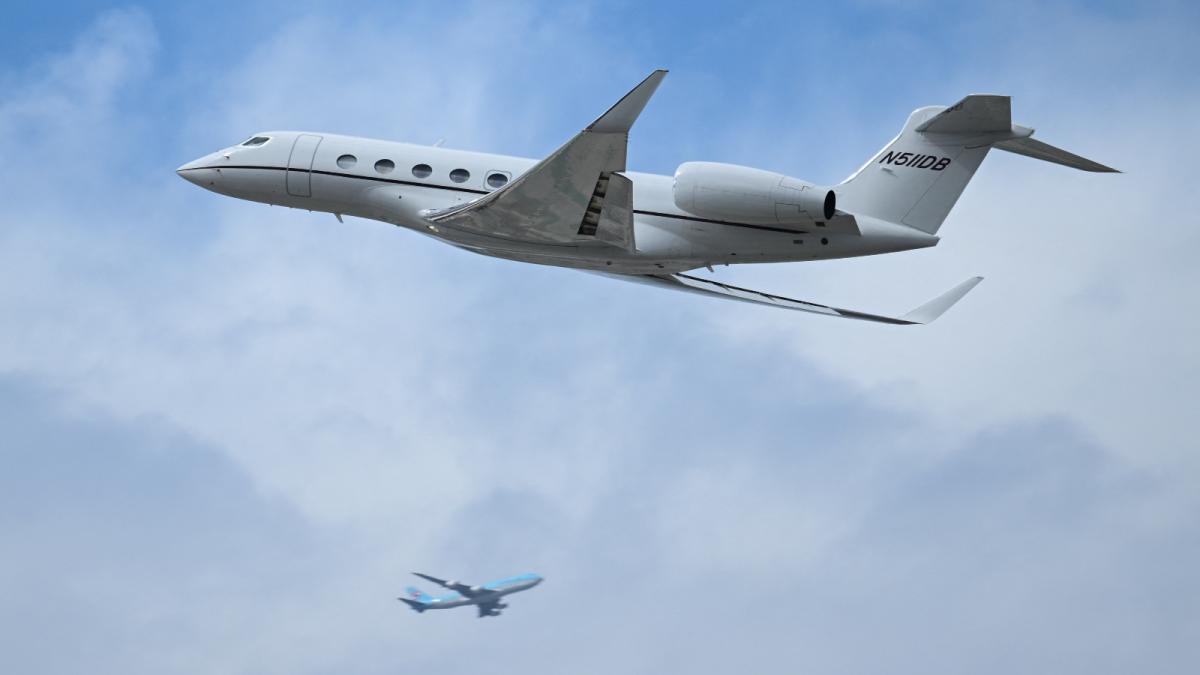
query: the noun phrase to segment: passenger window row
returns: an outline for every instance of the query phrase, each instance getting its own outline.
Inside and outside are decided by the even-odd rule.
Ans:
[[[508,183],[509,177],[506,173],[495,171],[488,173],[485,182],[490,188],[499,188]],[[411,171],[413,176],[419,179],[425,179],[432,175],[434,169],[428,164],[420,163],[412,167]],[[374,166],[376,172],[384,175],[392,173],[395,169],[395,163],[389,159],[379,159]],[[470,179],[470,172],[462,168],[457,168],[450,171],[448,175],[451,181],[458,183],[464,183]],[[342,169],[350,169],[357,165],[357,156],[350,154],[343,154],[337,158],[336,163]]]

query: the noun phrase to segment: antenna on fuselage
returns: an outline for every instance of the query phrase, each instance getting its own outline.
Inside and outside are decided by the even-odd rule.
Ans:
[[[446,139],[444,138],[439,138],[433,145],[434,148],[440,147],[443,145]]]

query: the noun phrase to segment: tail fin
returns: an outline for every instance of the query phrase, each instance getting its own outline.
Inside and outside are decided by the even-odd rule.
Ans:
[[[896,138],[835,190],[839,209],[906,225],[934,235],[992,147],[1089,171],[1114,172],[1111,168],[1032,139],[1033,129],[1012,124],[1010,97],[995,95],[970,95],[951,107],[931,106],[914,111]]]
[[[397,598],[419,612],[424,611],[431,602],[433,598],[416,587],[408,586],[405,590],[408,596]]]

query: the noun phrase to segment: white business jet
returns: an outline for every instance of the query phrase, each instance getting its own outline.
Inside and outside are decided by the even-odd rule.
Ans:
[[[265,132],[179,167],[178,175],[206,189],[241,199],[378,220],[417,231],[469,251],[519,261],[580,269],[697,293],[825,315],[896,324],[921,324],[933,321],[982,280],[974,277],[905,315],[888,316],[843,309],[732,286],[684,272],[713,265],[817,260],[881,254],[935,246],[940,226],[990,149],[995,148],[1088,171],[1115,172],[1110,168],[1031,138],[1033,129],[1011,123],[1009,96],[970,95],[950,107],[930,106],[912,112],[899,135],[839,186],[823,187],[766,170],[707,162],[686,162],[671,177],[626,171],[627,134],[667,72],[659,69],[576,136],[542,161],[411,144],[310,132]]]

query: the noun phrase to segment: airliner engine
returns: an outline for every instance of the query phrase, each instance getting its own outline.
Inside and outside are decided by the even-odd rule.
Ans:
[[[834,216],[836,209],[836,196],[832,190],[776,173],[735,165],[706,162],[687,162],[679,166],[674,174],[673,197],[675,205],[682,210],[700,217],[764,225],[779,224],[805,225],[815,221],[827,221]]]

